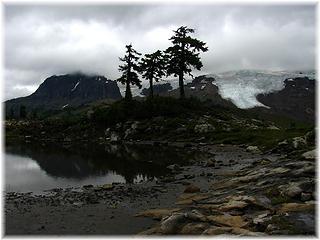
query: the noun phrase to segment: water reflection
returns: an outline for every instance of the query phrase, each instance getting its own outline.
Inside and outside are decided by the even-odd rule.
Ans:
[[[110,145],[104,146],[90,145],[68,146],[63,147],[58,145],[53,145],[41,146],[33,144],[11,144],[6,146],[5,163],[5,174],[6,190],[15,191],[35,191],[58,187],[79,186],[86,184],[101,184],[115,182],[136,182],[164,175],[168,173],[166,166],[175,163],[184,164],[193,156],[169,147],[158,147],[138,145]]]

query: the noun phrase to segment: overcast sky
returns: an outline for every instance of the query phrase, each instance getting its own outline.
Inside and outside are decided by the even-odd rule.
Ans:
[[[213,73],[231,70],[246,69],[295,70],[315,69],[315,5],[225,5],[113,5],[109,4],[99,5],[40,5],[21,5],[6,4],[4,17],[5,37],[5,98],[8,99],[28,95],[33,92],[44,79],[54,74],[63,74],[76,71],[101,74],[111,79],[117,79],[120,75],[118,68],[119,62],[118,57],[124,54],[126,44],[131,43],[138,52],[149,53],[158,49],[165,50],[170,44],[168,39],[172,35],[172,31],[183,24],[196,29],[195,36],[207,43],[209,51],[201,55],[204,67],[202,73]]]

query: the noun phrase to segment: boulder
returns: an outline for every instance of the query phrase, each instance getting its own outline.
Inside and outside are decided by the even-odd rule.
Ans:
[[[306,152],[302,154],[302,157],[306,159],[315,159],[316,157],[316,149],[313,149],[313,150]]]
[[[200,192],[200,188],[197,186],[193,184],[188,185],[185,189],[184,192],[185,193],[193,193]]]
[[[288,140],[285,140],[280,142],[279,141],[278,146],[285,146],[289,144]]]
[[[312,199],[312,194],[310,193],[303,193],[305,192],[301,193],[301,201],[305,201],[303,202],[308,201]]]
[[[184,133],[188,131],[187,130],[185,127],[180,127],[178,128],[174,131],[178,134]]]
[[[244,208],[249,204],[243,201],[231,200],[230,201],[226,203],[219,207],[219,210],[222,211],[228,211],[236,209],[242,209]]]
[[[239,228],[246,226],[248,223],[246,221],[245,222],[241,216],[222,215],[214,215],[212,216],[208,216],[207,218],[209,221],[215,223],[213,224],[218,224],[224,226],[237,227],[241,227]]]
[[[307,211],[311,211],[315,209],[315,204],[311,202],[312,203],[308,202],[309,203],[302,203],[304,204],[296,203],[286,203],[282,204],[279,210],[277,211],[280,213],[292,212]]]
[[[111,131],[110,127],[109,129],[108,127],[105,131],[105,137],[110,137]]]
[[[213,132],[215,129],[215,127],[208,123],[202,123],[204,124],[199,124],[194,127],[194,132],[199,133],[204,133]]]
[[[249,152],[258,154],[261,153],[260,149],[256,146],[249,146],[245,149]]]
[[[184,225],[187,219],[183,213],[173,213],[172,215],[164,218],[163,219],[160,224],[160,230],[162,234],[173,234],[178,232]]]
[[[185,214],[188,219],[194,221],[206,221],[206,216],[202,214],[202,213],[195,209],[194,209],[190,212],[188,212]]]
[[[279,128],[273,125],[269,126],[268,125],[267,129],[272,130],[281,130]]]
[[[167,169],[176,171],[180,171],[181,169],[181,167],[177,164],[174,164],[167,166]]]
[[[303,147],[307,145],[306,139],[303,137],[296,137],[292,139],[292,143],[294,148],[297,149]]]
[[[302,190],[299,186],[299,184],[295,183],[290,183],[288,187],[287,185],[285,192],[284,191],[285,195],[286,195],[292,198],[294,198],[300,196],[300,195],[302,191]]]
[[[111,142],[119,142],[121,139],[119,135],[115,132],[111,132],[110,139]]]
[[[271,218],[269,210],[268,212],[267,212],[260,214],[257,216],[253,218],[253,223],[257,225],[260,225],[270,220]]]
[[[135,121],[135,122],[131,124],[131,129],[137,130],[139,126],[139,122],[137,121]]]

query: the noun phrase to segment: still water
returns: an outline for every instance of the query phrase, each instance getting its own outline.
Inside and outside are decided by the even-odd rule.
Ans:
[[[25,144],[11,144],[6,146],[5,151],[5,190],[9,191],[30,192],[28,191],[39,192],[54,188],[76,187],[91,184],[96,185],[110,183],[135,183],[149,179],[154,179],[167,174],[168,172],[167,166],[174,163],[184,165],[192,158],[194,153],[186,153],[180,150],[168,147],[157,147],[142,145],[123,145],[93,146],[89,145],[73,146],[67,146],[49,145],[45,146],[23,143]]]

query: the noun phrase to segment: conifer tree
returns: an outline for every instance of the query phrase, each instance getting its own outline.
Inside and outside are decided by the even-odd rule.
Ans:
[[[130,85],[135,85],[139,87],[140,88],[142,87],[141,82],[138,77],[137,72],[139,72],[139,66],[138,64],[140,53],[133,49],[131,43],[130,45],[126,45],[126,54],[123,58],[119,58],[124,64],[119,66],[119,71],[121,71],[122,75],[117,81],[121,82],[121,83],[126,85],[125,98],[126,100],[130,100],[132,99],[132,95]]]
[[[190,33],[194,33],[194,29],[189,28],[185,26],[181,26],[176,31],[175,29],[174,34],[170,39],[174,46],[169,47],[165,52],[168,56],[167,71],[167,75],[172,75],[180,77],[179,78],[180,97],[183,98],[185,97],[184,88],[184,74],[189,74],[192,78],[193,76],[191,73],[193,68],[200,70],[203,65],[201,61],[199,56],[200,52],[205,52],[209,50],[205,45],[207,44],[199,40],[190,36]]]
[[[163,54],[160,50],[157,50],[157,51],[151,54],[145,54],[144,58],[141,59],[140,66],[140,70],[142,75],[145,79],[149,80],[149,86],[150,84],[149,91],[150,89],[149,96],[149,97],[153,98],[153,81],[154,79],[157,83],[165,74],[166,62],[165,58]]]

